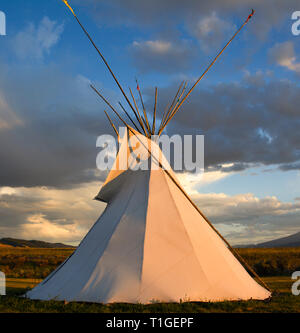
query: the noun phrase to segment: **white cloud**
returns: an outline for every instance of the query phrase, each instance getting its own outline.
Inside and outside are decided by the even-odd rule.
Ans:
[[[166,54],[170,52],[174,47],[171,42],[168,41],[156,40],[153,41],[151,40],[147,41],[141,42],[134,41],[133,43],[133,47],[136,48],[148,50],[150,52],[156,54]]]
[[[300,203],[282,202],[275,196],[269,196],[262,198],[258,198],[253,193],[237,194],[239,195],[230,196],[223,193],[218,194],[214,193],[208,194],[199,194],[193,194],[194,199],[207,213],[207,214],[219,219],[220,217],[224,221],[244,221],[249,224],[264,216],[280,216],[289,213],[300,213]]]
[[[92,225],[98,218],[106,204],[93,200],[100,188],[101,182],[83,184],[77,188],[67,189],[59,189],[43,187],[37,187],[29,188],[21,187],[17,188],[5,187],[0,187],[0,213],[1,217],[0,232],[2,237],[12,237],[30,239],[35,239],[53,242],[62,242],[70,244],[77,244],[84,236]]]
[[[231,196],[223,193],[210,193],[206,194],[198,193],[192,193],[192,199],[217,228],[228,240],[234,244],[242,244],[262,242],[291,234],[299,231],[300,211],[300,201],[290,202],[283,202],[274,196],[267,196],[263,198],[258,198],[252,193],[246,193]]]
[[[27,221],[21,225],[20,231],[19,229],[20,238],[29,239],[35,238],[39,239],[43,239],[52,242],[57,242],[57,240],[63,240],[70,241],[73,239],[80,239],[82,236],[80,229],[77,228],[75,224],[63,225],[58,224],[61,221],[51,221],[47,220],[45,215],[41,214],[35,214],[28,216]]]
[[[211,47],[212,48],[219,47],[221,43],[223,43],[226,36],[234,30],[235,26],[229,22],[222,19],[213,11],[210,15],[203,17],[196,21],[192,21],[188,23],[188,27],[190,32],[199,40],[201,48],[205,51],[209,51]]]
[[[81,240],[103,211],[105,204],[92,199],[100,189],[101,182],[85,183],[73,189],[58,189],[43,187],[23,188],[25,187],[16,188],[4,187],[0,188],[0,214],[1,218],[0,233],[3,237],[11,237],[77,244]],[[283,202],[274,196],[259,198],[250,192],[231,196],[223,193],[198,193],[191,182],[190,186],[182,184],[189,193],[196,204],[218,229],[223,234],[234,244],[251,243],[268,240],[287,235],[299,231],[300,211],[300,201],[290,202]]]
[[[157,70],[165,72],[172,72],[176,70],[177,73],[179,70],[189,68],[192,59],[194,55],[194,50],[189,40],[184,40],[182,39],[177,41],[169,40],[157,39],[155,40],[135,41],[131,44],[130,51],[133,58],[134,63],[140,70],[145,71]]]
[[[300,73],[300,62],[297,62],[294,48],[294,44],[292,42],[288,41],[289,42],[279,43],[275,44],[275,46],[269,50],[269,55],[272,61],[279,65],[288,69],[295,72]]]
[[[63,24],[59,24],[55,21],[50,20],[48,17],[44,17],[36,27],[33,23],[28,24],[25,30],[19,32],[14,39],[13,43],[13,47],[18,57],[23,59],[26,58],[41,59],[47,54],[48,54],[53,46],[56,45],[64,29]]]
[[[219,181],[233,174],[235,172],[224,172],[220,170],[208,171],[210,170],[206,170],[202,173],[196,173],[198,174],[183,172],[185,173],[179,173],[178,172],[177,177],[182,185],[186,190],[189,194],[198,194],[197,190],[200,188],[205,186]],[[224,164],[223,167],[225,167],[229,166],[229,164]]]
[[[17,193],[17,190],[15,188],[9,187],[1,187],[0,190],[0,198],[3,195],[12,195]]]

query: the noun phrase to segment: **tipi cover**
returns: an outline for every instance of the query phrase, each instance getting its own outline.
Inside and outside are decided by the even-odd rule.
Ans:
[[[127,140],[123,140],[115,163],[96,199],[107,202],[107,207],[73,254],[47,278],[27,294],[30,299],[80,301],[108,303],[113,302],[148,303],[156,301],[165,302],[242,300],[255,299],[262,300],[270,297],[270,292],[257,283],[246,271],[221,239],[189,201],[163,168],[167,169],[176,178],[155,142],[143,136],[144,147],[139,156],[140,160],[150,159],[149,146],[152,156],[150,170],[132,170],[132,165],[137,161],[127,159],[127,169],[119,170],[120,158],[125,152],[129,152],[130,140],[137,132],[130,128]]]

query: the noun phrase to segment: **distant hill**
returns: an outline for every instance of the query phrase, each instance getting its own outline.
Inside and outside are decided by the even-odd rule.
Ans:
[[[4,238],[0,239],[0,246],[5,246],[20,247],[39,248],[73,248],[73,246],[60,243],[50,243],[42,241],[34,240],[28,240],[9,238]]]
[[[1,244],[0,242],[0,248],[4,248],[13,247],[11,245]]]
[[[239,245],[235,247],[261,248],[265,248],[282,247],[300,247],[300,232],[298,232],[298,233],[285,237],[257,244]]]

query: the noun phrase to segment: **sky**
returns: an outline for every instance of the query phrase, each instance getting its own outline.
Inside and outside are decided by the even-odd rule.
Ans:
[[[167,135],[180,134],[205,135],[205,173],[201,176],[185,171],[178,174],[181,183],[199,207],[221,233],[233,244],[255,243],[289,235],[300,231],[300,84],[300,35],[292,34],[292,13],[300,9],[299,0],[246,0],[242,2],[214,0],[208,2],[169,0],[140,1],[136,0],[69,0],[70,4],[103,53],[126,90],[131,87],[136,95],[135,76],[139,79],[147,110],[153,110],[154,87],[158,87],[158,113],[162,113],[166,105],[173,97],[181,81],[187,79],[189,88],[254,7],[255,15],[197,87],[166,129]],[[115,105],[123,98],[104,65],[66,6],[59,0],[38,1],[0,0],[0,10],[6,15],[6,35],[0,37],[0,236],[78,244],[106,206],[94,200],[107,174],[96,169],[97,137],[102,134],[113,134],[103,112],[105,107],[88,85],[92,83]]]

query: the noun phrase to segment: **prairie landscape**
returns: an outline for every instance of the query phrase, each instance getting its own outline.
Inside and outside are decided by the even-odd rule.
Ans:
[[[273,293],[272,299],[265,301],[242,301],[210,303],[198,302],[166,303],[154,303],[149,305],[117,303],[106,305],[101,304],[72,302],[67,303],[56,301],[32,301],[19,296],[33,287],[43,279],[75,250],[71,248],[56,249],[22,248],[6,247],[2,246],[0,250],[0,270],[6,274],[7,282],[7,296],[0,296],[0,312],[13,312],[36,313],[47,312],[70,313],[74,312],[93,313],[118,313],[122,312],[129,313],[173,312],[184,313],[206,312],[241,313],[248,312],[252,313],[285,312],[300,312],[300,296],[293,296],[290,289],[294,281],[290,278],[293,271],[300,270],[300,248],[242,248],[237,250],[243,257],[250,264],[269,286]]]

